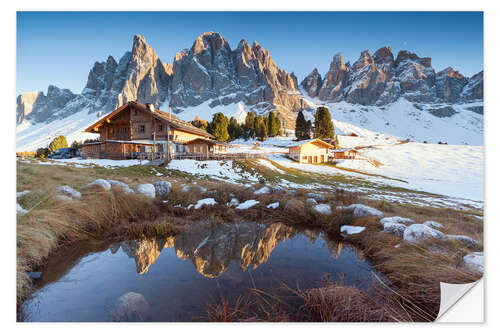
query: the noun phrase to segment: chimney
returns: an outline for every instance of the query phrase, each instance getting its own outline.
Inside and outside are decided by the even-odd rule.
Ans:
[[[146,106],[151,112],[155,112],[155,109],[154,104],[150,103],[146,103]]]

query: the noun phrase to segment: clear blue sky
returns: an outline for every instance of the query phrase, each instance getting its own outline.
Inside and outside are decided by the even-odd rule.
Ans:
[[[294,71],[300,81],[316,66],[322,75],[327,71],[333,54],[341,51],[346,62],[356,60],[362,50],[369,49],[372,54],[380,47],[387,45],[391,46],[394,54],[403,49],[413,51],[419,55],[432,57],[433,67],[438,71],[450,65],[468,77],[483,69],[483,14],[479,12],[17,12],[17,92],[36,91],[46,91],[49,84],[69,89],[78,94],[86,84],[88,73],[95,61],[105,61],[109,54],[117,60],[131,48],[134,34],[142,34],[164,62],[172,63],[175,53],[184,48],[189,48],[199,35],[207,31],[218,31],[226,38],[233,49],[243,37],[251,43],[255,40],[270,51],[272,57],[279,67],[290,72]]]

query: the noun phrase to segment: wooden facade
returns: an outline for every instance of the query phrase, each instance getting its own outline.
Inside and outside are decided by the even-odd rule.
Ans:
[[[355,159],[358,152],[354,149],[348,149],[350,148],[346,149],[338,149],[333,151],[333,158],[336,159]]]
[[[86,158],[109,158],[113,159],[134,158],[135,154],[141,152],[164,152],[173,155],[178,149],[177,147],[195,139],[208,139],[213,138],[209,133],[186,122],[173,115],[160,110],[155,110],[154,106],[150,104],[145,105],[137,102],[128,102],[108,115],[100,119],[85,130],[87,132],[100,134],[100,142],[84,144],[82,146],[82,155]]]
[[[202,138],[197,138],[186,143],[186,152],[189,154],[198,154],[207,156],[211,154],[218,154],[227,152],[227,144],[214,140]]]
[[[295,144],[289,147],[289,157],[301,163],[314,164],[320,163],[324,163],[328,161],[328,150],[334,146],[319,139],[312,139],[298,142]]]

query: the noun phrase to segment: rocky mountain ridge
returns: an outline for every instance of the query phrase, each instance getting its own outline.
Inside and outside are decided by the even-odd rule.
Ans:
[[[354,104],[369,105],[384,105],[395,102],[401,97],[416,103],[462,103],[483,100],[483,75],[482,71],[470,78],[465,77],[457,71],[450,67],[436,73],[432,66],[432,61],[430,57],[421,57],[408,51],[400,51],[395,59],[390,47],[386,46],[379,49],[371,56],[368,50],[362,51],[357,61],[352,65],[344,63],[343,56],[339,53],[334,55],[328,72],[322,78],[316,67],[301,83],[301,87],[309,97],[316,98],[321,101],[334,103],[344,101]]]
[[[437,73],[432,67],[431,58],[421,57],[408,51],[400,51],[395,59],[390,47],[379,48],[372,56],[368,50],[363,51],[357,61],[352,64],[345,63],[341,53],[334,55],[329,70],[323,78],[316,68],[299,85],[296,76],[277,66],[269,52],[256,42],[251,45],[243,38],[234,50],[218,32],[207,32],[198,37],[189,49],[185,49],[177,53],[172,64],[163,63],[145,38],[138,35],[134,36],[132,50],[127,52],[117,61],[111,56],[105,61],[95,63],[89,73],[87,83],[80,94],[50,85],[46,95],[42,92],[26,93],[17,96],[16,118],[18,125],[26,121],[36,124],[47,123],[66,118],[81,111],[98,116],[110,112],[127,101],[139,99],[143,103],[149,102],[164,109],[169,107],[176,113],[202,105],[211,108],[239,103],[244,105],[246,110],[264,114],[275,109],[287,128],[293,128],[297,110],[307,110],[312,108],[309,98],[313,98],[320,102],[331,103],[343,101],[354,104],[367,105],[385,105],[401,98],[417,103],[461,103],[482,100],[483,90],[483,71],[468,79],[450,67]]]

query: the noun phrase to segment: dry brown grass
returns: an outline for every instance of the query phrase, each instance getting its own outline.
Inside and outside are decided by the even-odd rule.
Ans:
[[[397,302],[393,302],[387,297],[382,298],[369,295],[352,286],[347,286],[340,283],[330,283],[323,287],[311,289],[304,291],[297,291],[298,295],[303,299],[304,303],[302,309],[306,314],[308,321],[329,322],[376,322],[399,321],[410,321],[411,319]]]

